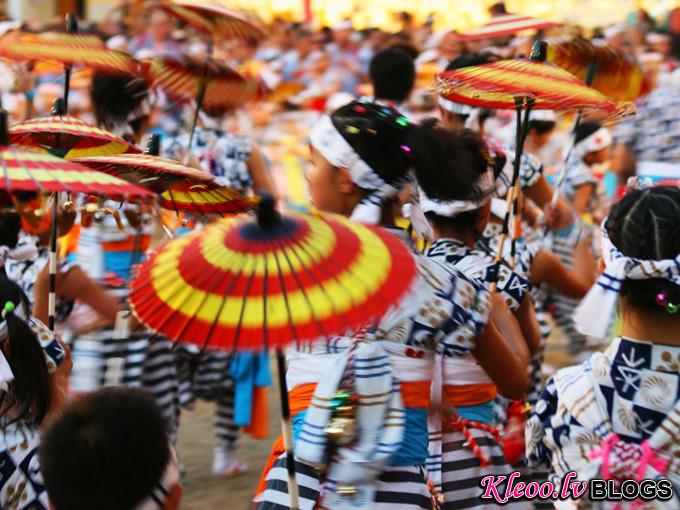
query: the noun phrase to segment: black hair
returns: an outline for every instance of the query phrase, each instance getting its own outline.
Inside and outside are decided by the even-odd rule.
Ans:
[[[42,473],[49,498],[57,510],[127,510],[135,507],[151,494],[154,487],[161,479],[171,458],[163,416],[148,394],[140,390],[117,388],[110,388],[97,391],[72,402],[50,425],[42,436],[39,454]]]
[[[529,131],[534,130],[538,134],[544,134],[549,132],[553,130],[556,125],[556,121],[538,120],[530,120],[528,126]]]
[[[0,246],[6,246],[12,249],[18,244],[20,231],[21,231],[21,220],[20,215],[14,212],[0,212]],[[4,273],[0,270],[0,274]]]
[[[587,122],[581,122],[576,128],[574,134],[575,143],[579,143],[581,141],[585,139],[600,129],[601,129],[602,125],[596,122],[589,121]]]
[[[488,192],[477,187],[478,180],[493,164],[488,148],[479,134],[469,129],[463,129],[452,132],[439,128],[433,128],[433,132],[418,144],[426,147],[426,151],[420,151],[415,157],[423,159],[415,164],[415,171],[417,182],[427,196],[441,201],[460,200],[482,200]],[[430,212],[425,214],[436,228],[443,225],[451,225],[458,229],[462,229],[474,226],[480,210],[475,210],[460,214],[454,218],[442,217]],[[429,144],[424,143],[429,139]]]
[[[639,259],[650,260],[675,259],[680,253],[680,238],[677,234],[677,229],[680,222],[680,189],[673,186],[661,186],[630,192],[614,205],[609,215],[606,226],[611,242],[626,256]],[[646,280],[624,280],[620,293],[626,302],[635,308],[651,312],[664,312],[664,308],[656,304],[656,296],[660,293],[666,294],[668,301],[674,304],[680,304],[680,286],[664,279],[650,279]]]
[[[465,53],[453,59],[446,67],[446,71],[450,71],[472,66],[475,66],[487,64],[494,62],[501,58],[490,52],[482,52],[480,53]]]
[[[144,79],[125,74],[114,74],[99,72],[92,77],[90,92],[96,118],[98,125],[110,131],[121,125],[129,124],[136,133],[141,127],[145,117],[134,119],[131,123],[128,119],[130,114],[136,110],[149,95],[149,85]]]
[[[51,395],[49,378],[43,350],[35,334],[26,321],[17,315],[17,311],[21,306],[28,314],[30,310],[28,299],[19,285],[0,273],[0,310],[3,310],[9,301],[13,304],[15,310],[5,312],[4,318],[0,316],[0,324],[5,323],[7,330],[6,338],[0,339],[0,345],[14,375],[14,379],[10,384],[9,391],[4,394],[1,399],[0,412],[5,416],[11,409],[13,419],[18,421],[26,419],[38,425],[42,422],[51,406]]]
[[[369,74],[374,90],[374,94],[376,98],[392,101],[400,103],[406,100],[412,91],[415,81],[416,72],[414,60],[408,54],[401,50],[396,48],[389,48],[376,54],[371,60],[369,67]]]

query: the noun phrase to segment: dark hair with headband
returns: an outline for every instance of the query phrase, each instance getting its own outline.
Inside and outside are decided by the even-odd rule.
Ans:
[[[540,120],[530,120],[528,126],[529,131],[534,131],[539,135],[547,133],[555,129],[556,125],[556,121]]]
[[[573,143],[578,143],[585,139],[602,128],[602,125],[596,122],[581,122],[575,130],[574,137],[575,142]]]
[[[5,276],[0,274],[0,305],[2,309],[0,324],[5,323],[7,330],[6,338],[0,338],[0,346],[14,375],[14,379],[9,385],[9,391],[2,393],[0,411],[5,416],[11,409],[15,420],[29,419],[37,424],[41,423],[51,407],[51,397],[50,384],[44,352],[35,334],[26,321],[17,315],[17,308],[22,307],[26,314],[30,314],[30,306],[26,297],[20,286]]]
[[[374,94],[376,98],[400,103],[406,100],[412,91],[415,81],[416,71],[414,61],[407,53],[397,48],[389,48],[376,54],[372,59],[369,66],[369,74],[374,90]]]
[[[677,232],[680,221],[680,189],[672,186],[660,186],[630,192],[614,205],[609,215],[606,225],[610,240],[618,250],[628,257],[646,260],[675,259],[680,253],[680,237]],[[664,279],[633,280],[627,279],[622,284],[620,293],[627,303],[636,308],[647,311],[667,311],[665,303],[659,302],[664,300],[674,306],[680,306],[680,286]],[[666,297],[660,300],[660,294]]]
[[[139,390],[116,388],[109,388],[94,392],[72,402],[50,425],[42,436],[40,451],[40,464],[48,495],[56,510],[112,510],[133,509],[150,495],[161,479],[171,459],[164,420],[158,408],[147,394]]]

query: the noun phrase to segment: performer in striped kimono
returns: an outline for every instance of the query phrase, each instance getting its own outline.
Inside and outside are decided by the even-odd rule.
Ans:
[[[478,356],[492,358],[502,352],[508,372],[518,374],[520,393],[526,385],[525,367],[488,319],[490,308],[489,297],[483,286],[454,268],[423,257],[417,257],[420,278],[412,294],[401,307],[386,315],[376,326],[347,337],[335,337],[289,350],[288,382],[302,510],[358,508],[386,510],[430,509],[441,501],[431,490],[425,465],[427,457],[427,421],[434,354],[457,358],[475,350]],[[322,118],[311,134],[313,169],[308,176],[313,203],[321,210],[342,214],[362,223],[390,225],[394,200],[411,166],[426,165],[429,157],[445,160],[448,154],[442,132],[412,125],[394,109],[368,102],[355,101]],[[281,440],[275,444],[256,499],[257,510],[289,508],[284,455]],[[335,397],[349,379],[349,387],[359,398],[349,405],[356,416],[338,430],[340,415],[322,412],[313,402]],[[374,394],[384,395],[379,413],[371,411]]]
[[[433,401],[441,401],[441,411],[432,414],[430,422],[430,454],[428,468],[444,497],[444,508],[486,508],[494,505],[480,499],[482,477],[489,475],[508,475],[511,470],[504,457],[494,417],[494,404],[498,388],[508,398],[521,399],[527,387],[517,390],[517,376],[503,364],[484,363],[479,358],[469,355],[459,359],[437,359],[433,386]],[[493,281],[496,265],[493,258],[475,247],[488,221],[492,194],[495,188],[493,162],[481,137],[469,129],[445,134],[451,147],[449,157],[436,166],[422,168],[416,166],[418,208],[432,225],[435,241],[425,252],[426,256],[455,268],[489,285]],[[528,360],[530,353],[538,348],[540,337],[533,313],[528,280],[502,262],[499,268],[497,312],[505,318],[502,332],[506,338],[514,340],[511,344],[520,358]],[[464,184],[452,181],[449,176],[463,171],[474,177]],[[524,380],[528,380],[528,372],[524,372]]]
[[[526,438],[530,458],[535,464],[551,466],[557,480],[574,470],[581,481],[602,478],[616,480],[669,479],[673,485],[673,500],[649,502],[656,508],[679,508],[677,492],[680,488],[680,343],[677,332],[680,325],[680,240],[676,232],[680,219],[680,192],[676,186],[640,189],[630,192],[614,207],[602,226],[602,275],[576,310],[575,321],[580,332],[596,338],[606,338],[618,303],[621,311],[622,335],[614,339],[604,353],[596,352],[584,364],[560,370],[549,383],[527,425]],[[581,508],[589,503],[584,499],[560,502],[562,508]],[[604,503],[607,509],[615,503]],[[622,502],[624,509],[631,503]]]

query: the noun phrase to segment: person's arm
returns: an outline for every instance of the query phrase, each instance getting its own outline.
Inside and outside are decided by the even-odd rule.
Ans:
[[[98,285],[77,265],[64,274],[56,273],[56,284],[59,296],[80,300],[91,308],[108,324],[113,325],[120,307],[119,303],[114,297],[107,293]],[[34,299],[33,316],[46,323],[48,322],[49,264],[46,264],[36,280],[34,291]]]
[[[531,268],[532,276],[532,284],[544,283],[563,294],[569,297],[577,299],[584,297],[595,281],[596,273],[596,262],[590,246],[590,241],[587,237],[578,244],[574,251],[574,270],[569,269],[555,254],[542,250],[537,253],[533,260]]]
[[[493,324],[498,332],[505,340],[507,344],[523,363],[528,363],[530,359],[530,353],[518,322],[516,318],[500,294],[495,293],[491,295],[491,309],[489,318],[489,322]]]
[[[591,183],[587,183],[582,185],[575,188],[574,195],[572,202],[573,206],[575,210],[579,215],[585,213],[587,210],[587,205],[592,195],[595,188],[595,185]]]
[[[491,320],[484,331],[478,338],[474,349],[472,353],[479,364],[490,377],[504,396],[508,398],[517,400],[521,399],[529,388],[530,382],[527,368],[529,363],[516,353]]]
[[[275,200],[278,200],[278,192],[275,184],[268,170],[265,158],[259,146],[253,145],[252,151],[248,160],[248,168],[253,181],[253,186],[255,191],[264,191],[268,192],[273,196]]]
[[[562,197],[558,198],[557,204],[553,207],[551,204],[553,192],[553,189],[543,174],[536,182],[525,191],[526,196],[532,200],[538,207],[544,210],[547,225],[559,230],[566,227],[572,223],[574,219],[568,203]]]
[[[531,354],[538,352],[541,348],[541,341],[540,328],[535,315],[535,311],[531,295],[527,293],[519,307],[514,313],[520,328],[527,347]]]

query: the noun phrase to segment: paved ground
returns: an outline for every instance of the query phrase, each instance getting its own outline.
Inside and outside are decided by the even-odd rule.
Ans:
[[[258,482],[260,473],[274,438],[278,433],[279,422],[278,418],[279,414],[278,397],[273,386],[270,390],[270,440],[256,441],[247,436],[241,438],[238,453],[240,459],[249,465],[249,471],[241,476],[227,480],[214,477],[211,473],[212,451],[215,441],[212,431],[214,407],[210,404],[200,403],[194,411],[183,414],[179,437],[179,449],[180,459],[187,471],[184,487],[185,493],[182,508],[186,510],[244,510],[250,507],[250,502]],[[555,367],[559,367],[570,364],[570,359],[564,351],[562,341],[558,336],[550,339],[546,359],[547,363]]]

